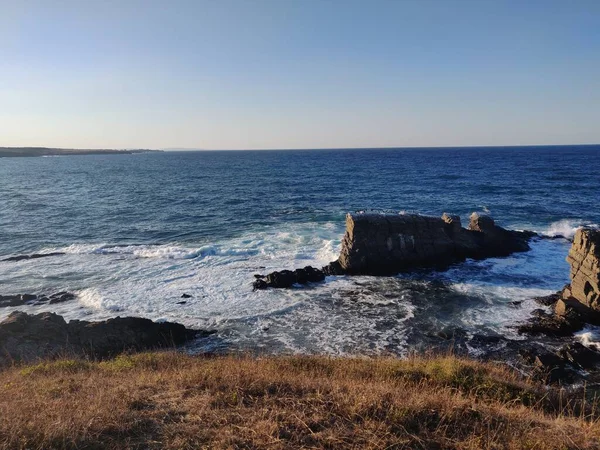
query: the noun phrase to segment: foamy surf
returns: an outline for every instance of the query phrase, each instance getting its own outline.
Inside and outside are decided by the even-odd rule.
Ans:
[[[547,228],[540,230],[533,230],[544,236],[551,237],[563,237],[567,239],[572,239],[577,231],[578,230],[583,227],[598,228],[598,224],[596,224],[577,219],[564,219],[551,223]]]
[[[566,241],[542,240],[533,242],[531,251],[509,257],[465,262],[441,273],[405,274],[396,278],[354,277],[327,277],[327,282],[289,290],[252,291],[253,274],[309,265],[319,267],[337,258],[344,229],[342,224],[303,223],[252,231],[234,238],[211,242],[153,245],[75,244],[58,248],[46,248],[47,252],[65,252],[63,256],[16,264],[2,263],[0,281],[7,293],[53,288],[77,292],[77,300],[55,309],[69,319],[101,320],[118,315],[142,316],[155,320],[171,320],[192,327],[217,329],[217,335],[195,351],[211,349],[266,349],[270,352],[349,354],[406,354],[414,343],[415,333],[435,333],[438,328],[456,326],[472,333],[488,330],[518,340],[511,326],[526,319],[538,305],[530,299],[556,291],[564,284],[569,270],[564,260],[568,247]],[[11,311],[0,310],[1,317]],[[29,308],[30,313],[41,309]]]

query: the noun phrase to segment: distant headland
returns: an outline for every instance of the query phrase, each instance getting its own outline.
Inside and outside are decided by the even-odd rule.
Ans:
[[[114,154],[131,154],[155,152],[161,152],[161,150],[137,149],[115,150],[117,149],[70,149],[58,148],[36,147],[0,147],[0,157],[29,157],[52,156],[81,155]]]

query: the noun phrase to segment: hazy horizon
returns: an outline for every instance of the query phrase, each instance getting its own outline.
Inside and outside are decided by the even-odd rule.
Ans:
[[[0,105],[0,146],[70,148],[216,150],[458,147],[550,145],[592,145],[600,143],[600,2],[518,1],[491,2],[461,1],[315,1],[179,1],[171,3],[133,1],[92,3],[37,1],[12,2],[0,0],[3,12],[0,22]]]

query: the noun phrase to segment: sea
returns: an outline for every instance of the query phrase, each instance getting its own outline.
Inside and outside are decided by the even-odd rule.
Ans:
[[[16,309],[32,313],[53,311],[68,319],[101,320],[118,316],[139,316],[161,321],[175,321],[193,328],[216,330],[215,335],[192,342],[186,349],[191,352],[316,353],[334,355],[401,355],[435,346],[456,335],[461,335],[470,353],[478,354],[481,337],[518,341],[524,339],[514,328],[541,307],[533,298],[557,292],[569,281],[569,267],[565,259],[577,227],[600,225],[600,146],[520,147],[167,152],[124,155],[92,155],[25,158],[0,158],[0,260],[14,256],[60,252],[64,255],[0,263],[0,294],[74,292],[76,300],[54,305],[0,308],[0,321]],[[460,263],[443,272],[421,270],[392,277],[330,276],[322,283],[288,289],[252,290],[253,275],[308,266],[320,267],[338,258],[347,212],[370,210],[394,214],[415,213],[438,216],[445,212],[459,214],[465,226],[472,212],[490,214],[499,225],[514,230],[534,230],[542,236],[533,240],[530,251],[506,257]],[[578,335],[583,342],[594,342],[600,334],[589,327]]]

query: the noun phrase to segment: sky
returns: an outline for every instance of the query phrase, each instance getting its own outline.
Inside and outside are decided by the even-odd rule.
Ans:
[[[42,146],[72,148],[141,148],[252,149],[573,144],[600,143],[600,0],[467,0],[278,0],[50,1],[0,0],[0,146]]]

